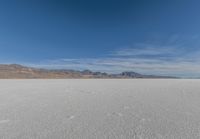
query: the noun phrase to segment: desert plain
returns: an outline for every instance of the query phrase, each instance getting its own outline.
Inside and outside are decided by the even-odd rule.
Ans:
[[[190,79],[55,79],[51,79],[41,80],[43,79],[11,80],[0,80],[0,138],[3,139],[200,139],[200,80]]]

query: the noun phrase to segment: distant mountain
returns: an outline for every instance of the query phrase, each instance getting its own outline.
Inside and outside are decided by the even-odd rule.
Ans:
[[[55,70],[47,69],[43,69],[28,67],[16,64],[0,64],[0,79],[32,79],[36,78],[47,79],[57,79],[76,78],[174,78],[176,77],[164,76],[147,75],[143,75],[135,72],[123,72],[119,74],[110,74],[102,72],[95,72],[88,70],[81,71],[71,70],[61,69]]]
[[[124,77],[138,78],[140,78],[144,77],[144,75],[134,72],[122,72],[120,75]]]

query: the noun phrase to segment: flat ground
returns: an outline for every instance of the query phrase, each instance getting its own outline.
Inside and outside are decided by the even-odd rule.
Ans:
[[[110,79],[70,79],[68,80],[0,80],[0,138],[3,139],[200,139],[200,80],[165,79]]]

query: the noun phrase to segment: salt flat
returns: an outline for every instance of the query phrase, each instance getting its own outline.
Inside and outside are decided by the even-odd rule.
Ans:
[[[67,80],[0,80],[0,138],[3,139],[200,139],[200,80],[168,79],[81,79],[69,79]]]

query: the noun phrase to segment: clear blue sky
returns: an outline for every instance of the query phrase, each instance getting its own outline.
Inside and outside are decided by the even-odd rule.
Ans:
[[[93,70],[110,72],[133,71],[149,74],[174,75],[185,77],[200,77],[200,14],[200,1],[198,0],[120,0],[0,0],[0,63],[16,63],[40,67],[51,68],[89,69]]]

